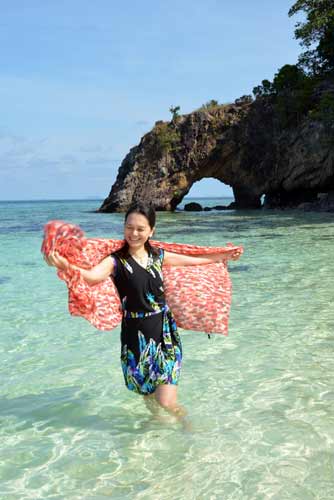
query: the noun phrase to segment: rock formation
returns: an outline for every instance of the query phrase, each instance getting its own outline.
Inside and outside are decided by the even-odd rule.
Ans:
[[[209,177],[217,179],[232,187],[235,199],[234,208],[239,209],[260,208],[263,194],[266,207],[294,207],[306,203],[317,202],[318,193],[327,193],[334,190],[334,125],[306,116],[294,127],[285,128],[276,114],[271,98],[263,97],[252,101],[239,99],[235,104],[206,106],[187,115],[176,117],[170,122],[157,122],[152,130],[143,137],[138,145],[132,148],[121,164],[116,181],[99,211],[105,212],[124,211],[134,201],[140,200],[153,203],[157,210],[174,210],[196,181]]]

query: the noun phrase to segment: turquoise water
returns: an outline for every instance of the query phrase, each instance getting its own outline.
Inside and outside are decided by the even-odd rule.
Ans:
[[[222,499],[226,500],[269,499],[334,499],[334,320],[333,297],[334,267],[332,263],[334,232],[333,215],[296,212],[256,211],[159,214],[156,239],[202,244],[223,245],[228,241],[244,245],[245,253],[241,260],[230,265],[234,291],[229,337],[213,335],[210,341],[201,333],[183,332],[184,360],[179,396],[189,413],[187,427],[169,417],[153,420],[140,398],[125,389],[119,363],[119,329],[109,332],[99,332],[82,319],[68,316],[65,285],[55,278],[55,271],[44,264],[40,252],[43,224],[50,219],[61,219],[79,223],[89,236],[121,237],[123,216],[119,214],[97,214],[93,212],[99,202],[85,201],[0,203],[0,289],[1,295],[0,328],[0,498],[5,500],[46,499],[68,500],[137,499]],[[217,199],[210,202],[214,205],[225,201]]]

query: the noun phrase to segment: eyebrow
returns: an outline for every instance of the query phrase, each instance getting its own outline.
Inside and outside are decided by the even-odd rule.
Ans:
[[[137,227],[139,229],[145,229],[145,226],[136,226],[132,224],[128,224],[127,222],[126,226],[129,227]]]

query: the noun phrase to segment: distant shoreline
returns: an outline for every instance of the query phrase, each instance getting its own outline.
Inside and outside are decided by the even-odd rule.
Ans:
[[[38,203],[45,202],[68,202],[72,201],[75,202],[90,201],[103,202],[104,198],[86,198],[64,199],[60,198],[58,199],[31,199],[15,200],[11,199],[5,200],[0,200],[0,203],[21,203],[34,202]],[[184,197],[181,203],[184,201],[193,200],[204,200],[219,199],[223,199],[234,200],[234,196],[205,196],[199,197],[194,196],[190,197]]]

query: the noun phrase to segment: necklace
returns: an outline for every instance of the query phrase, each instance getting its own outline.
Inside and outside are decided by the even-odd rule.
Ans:
[[[138,256],[132,255],[132,258],[140,265],[145,268],[147,267],[149,257],[148,256],[146,252],[145,255],[140,257],[141,256]]]

